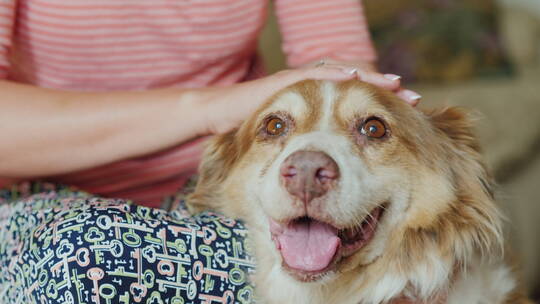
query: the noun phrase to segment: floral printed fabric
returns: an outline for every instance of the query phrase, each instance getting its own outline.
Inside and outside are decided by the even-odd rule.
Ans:
[[[242,223],[207,211],[195,217],[189,217],[184,207],[171,212],[134,205],[127,201],[99,198],[65,187],[39,183],[26,183],[10,190],[0,190],[0,303],[48,303],[146,303],[150,304],[213,303],[253,303],[253,287],[247,283],[254,270],[254,262],[249,255],[250,248],[246,240],[247,231]]]

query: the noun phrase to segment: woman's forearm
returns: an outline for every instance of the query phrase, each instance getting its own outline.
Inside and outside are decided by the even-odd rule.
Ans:
[[[165,89],[140,92],[83,93],[44,89],[0,80],[0,176],[9,177],[27,177],[53,175],[92,167],[119,160],[151,153],[177,144],[204,133],[205,128],[202,114],[205,96],[204,90],[193,90]]]

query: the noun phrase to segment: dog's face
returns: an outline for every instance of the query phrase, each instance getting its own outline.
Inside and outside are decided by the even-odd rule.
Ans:
[[[217,138],[210,147],[201,170],[201,180],[192,200],[197,203],[214,205],[213,201],[222,201],[224,205],[218,207],[232,216],[242,217],[248,221],[257,237],[273,243],[273,255],[284,271],[299,281],[316,281],[359,268],[379,267],[376,262],[422,253],[423,238],[433,240],[439,250],[458,255],[453,233],[445,231],[455,226],[470,227],[471,223],[459,218],[465,213],[458,204],[465,198],[481,196],[483,201],[473,208],[487,213],[491,206],[487,178],[476,151],[476,146],[461,112],[453,110],[429,114],[414,109],[390,93],[356,81],[337,83],[318,81],[303,81],[281,91],[237,130]],[[485,214],[481,221],[490,221],[497,215]],[[445,228],[446,221],[453,221]]]

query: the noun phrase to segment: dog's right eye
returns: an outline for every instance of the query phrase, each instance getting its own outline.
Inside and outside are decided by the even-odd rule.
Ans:
[[[360,133],[365,135],[371,138],[376,138],[378,139],[384,137],[386,134],[386,128],[384,124],[380,119],[376,118],[370,118],[364,123],[360,129]]]
[[[281,119],[277,117],[273,117],[267,121],[265,130],[268,135],[276,136],[280,135],[284,133],[286,129],[286,123]]]

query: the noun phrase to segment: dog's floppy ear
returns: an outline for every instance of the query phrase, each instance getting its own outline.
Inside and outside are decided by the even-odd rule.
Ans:
[[[468,110],[458,107],[448,107],[436,110],[428,114],[435,127],[445,136],[451,140],[452,146],[446,147],[446,151],[451,152],[455,152],[454,156],[464,161],[474,163],[470,169],[476,168],[476,173],[483,190],[493,199],[493,181],[482,159],[480,144],[475,134],[474,119]],[[467,157],[458,157],[461,153],[462,156],[464,152]]]
[[[466,148],[478,153],[480,152],[480,146],[474,132],[474,120],[466,109],[458,107],[446,107],[448,108],[437,109],[428,114],[436,128],[441,131],[447,136],[452,139],[454,143],[462,148]]]
[[[189,195],[186,202],[190,212],[195,213],[209,209],[215,209],[220,202],[219,195],[221,189],[221,185],[230,171],[239,156],[239,148],[236,140],[237,130],[233,130],[224,134],[218,135],[211,139],[208,143],[203,155],[202,161],[199,167],[199,176],[195,190],[191,195]]]
[[[480,249],[484,253],[499,249],[502,250],[502,217],[497,208],[494,199],[494,182],[485,165],[481,154],[479,142],[474,131],[474,121],[469,112],[462,108],[450,107],[427,113],[438,134],[443,137],[441,141],[444,145],[440,150],[450,166],[446,169],[451,173],[458,200],[453,206],[452,216],[447,217],[443,222],[447,220],[453,223],[446,222],[445,226],[454,226],[456,230],[469,235],[469,237],[461,237],[474,243],[468,244]]]

